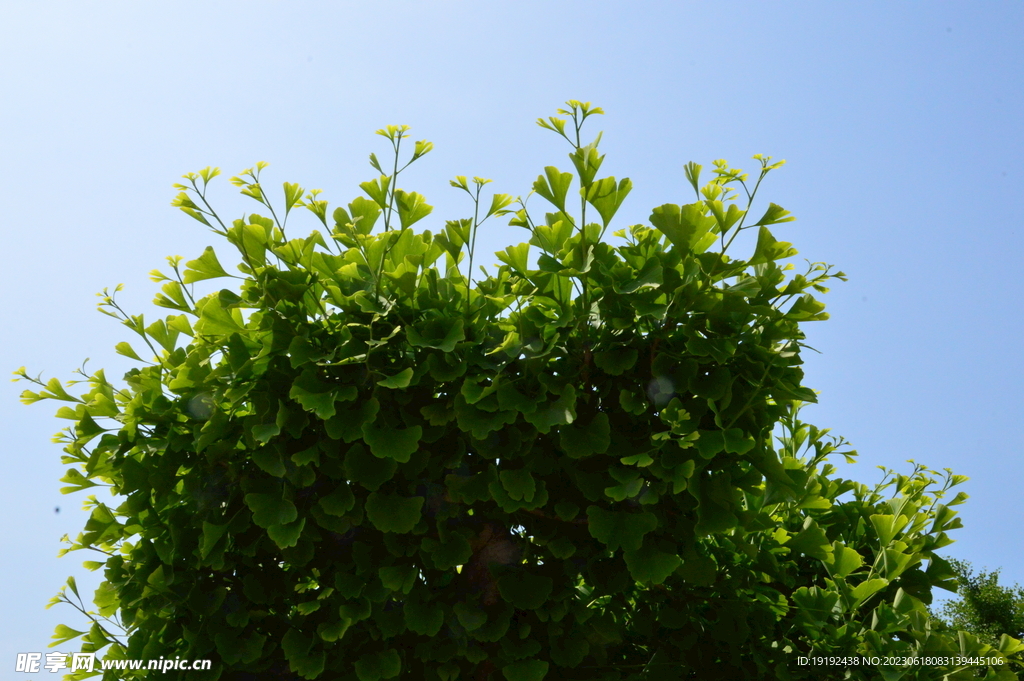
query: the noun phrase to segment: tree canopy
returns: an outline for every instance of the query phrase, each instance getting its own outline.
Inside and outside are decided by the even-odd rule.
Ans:
[[[75,639],[110,658],[211,658],[212,671],[178,673],[191,679],[578,679],[875,679],[972,678],[978,668],[1008,679],[1005,662],[1022,652],[1016,638],[986,641],[933,629],[927,610],[933,587],[955,588],[955,570],[935,552],[948,545],[963,493],[947,496],[965,478],[916,465],[908,476],[889,471],[876,487],[840,478],[828,458],[856,456],[843,440],[799,419],[800,404],[816,400],[800,369],[806,323],[828,318],[818,297],[840,273],[824,263],[786,264],[798,252],[773,232],[794,217],[772,202],[759,218],[750,212],[763,179],[783,164],[757,154],[755,177],[718,160],[707,183],[694,162],[684,168],[695,202],[653,207],[648,222],[608,231],[632,183],[601,176],[600,137],[583,145],[580,129],[600,108],[574,101],[540,124],[569,143],[573,174],[549,165],[532,186],[543,211],[507,194],[482,195],[488,179],[457,177],[450,184],[467,195],[473,216],[446,221],[436,232],[413,229],[433,211],[422,195],[397,187],[401,172],[432,150],[428,141],[408,142],[408,126],[382,128],[394,159],[369,158],[379,177],[359,185],[365,195],[331,211],[321,192],[284,182],[282,204],[271,200],[260,163],[230,180],[264,212],[224,223],[206,196],[217,168],[187,174],[173,204],[209,228],[236,259],[210,247],[194,260],[172,257],[155,302],[172,313],[156,321],[124,311],[106,290],[100,309],[123,322],[138,338],[115,349],[139,363],[116,385],[101,372],[81,372],[89,390],[75,397],[57,379],[18,377],[40,384],[23,398],[64,400],[65,493],[107,486],[116,503],[89,496],[90,520],[66,551],[94,549],[107,557],[85,565],[105,575],[91,608],[81,602],[73,578],[55,600],[76,604],[92,621],[87,631],[59,627],[54,645]],[[496,270],[475,275],[477,233],[484,223],[504,217],[529,236],[498,253]],[[310,210],[322,227],[298,238],[287,221],[296,207]],[[877,665],[824,666],[799,660],[855,656],[891,660]],[[234,286],[200,294],[194,284],[232,278]],[[756,233],[750,253],[736,254],[737,234]]]
[[[956,573],[956,582],[958,598],[946,601],[934,614],[941,631],[967,631],[994,645],[998,645],[1004,633],[1019,639],[1024,638],[1024,588],[1019,585],[1008,587],[999,584],[999,570],[990,571],[982,570],[976,574],[970,562],[951,558],[950,564]],[[1019,674],[1024,671],[1024,666],[1019,661],[1010,666]]]

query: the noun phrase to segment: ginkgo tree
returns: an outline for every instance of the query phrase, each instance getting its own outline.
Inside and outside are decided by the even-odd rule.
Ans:
[[[432,211],[422,195],[397,187],[401,172],[433,148],[424,140],[408,148],[408,126],[382,128],[394,159],[369,158],[378,177],[359,186],[365,195],[331,211],[319,192],[285,182],[283,204],[272,201],[260,163],[230,180],[262,207],[228,225],[207,196],[217,169],[186,175],[173,204],[209,228],[221,243],[193,260],[171,257],[155,303],[171,313],[158,320],[123,311],[110,291],[100,305],[138,337],[115,348],[138,363],[120,382],[82,371],[86,393],[72,396],[58,380],[17,376],[40,385],[23,398],[64,400],[65,493],[106,486],[114,497],[89,496],[90,520],[66,551],[93,549],[107,558],[85,564],[105,576],[91,607],[82,602],[73,579],[55,600],[75,604],[91,622],[85,630],[60,627],[54,644],[82,637],[83,649],[111,659],[172,658],[213,659],[211,671],[168,672],[192,679],[506,679],[876,679],[971,678],[981,668],[992,678],[1011,678],[1004,663],[1021,655],[1021,642],[1004,635],[996,647],[970,636],[932,631],[927,611],[933,587],[952,588],[955,573],[940,556],[965,495],[945,496],[964,478],[916,466],[910,475],[890,473],[874,488],[838,477],[829,456],[854,457],[844,441],[799,420],[799,406],[816,400],[800,369],[806,323],[828,318],[818,297],[840,273],[821,263],[787,264],[797,251],[773,232],[794,217],[775,204],[751,213],[762,180],[783,164],[758,154],[755,178],[718,160],[708,182],[695,162],[684,167],[695,201],[654,207],[647,224],[610,228],[632,182],[599,176],[604,157],[580,130],[601,109],[573,101],[539,124],[569,143],[573,173],[547,166],[526,199],[483,194],[487,179],[458,177],[450,184],[467,195],[473,214],[418,232]],[[505,217],[527,240],[496,253],[500,266],[473,276],[480,225]],[[303,237],[287,221],[296,208],[307,208],[321,225]],[[877,665],[819,666],[800,659],[882,659]],[[234,286],[201,294],[194,284],[232,277]],[[734,253],[740,232],[756,234],[749,253]]]

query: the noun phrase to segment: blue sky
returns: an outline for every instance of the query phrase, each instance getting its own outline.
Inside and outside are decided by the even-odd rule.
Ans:
[[[843,3],[539,2],[328,3],[255,1],[243,3],[7,3],[0,29],[0,198],[5,209],[1,365],[68,379],[85,358],[117,377],[131,365],[112,350],[130,332],[95,311],[95,292],[124,282],[120,302],[128,311],[156,314],[148,274],[169,255],[198,256],[214,237],[169,205],[179,176],[212,164],[225,170],[209,194],[224,215],[253,211],[226,179],[260,160],[269,161],[265,186],[287,181],[322,190],[335,206],[358,195],[358,183],[373,177],[366,154],[387,149],[373,131],[390,123],[410,124],[415,139],[429,138],[437,148],[403,175],[403,187],[426,194],[436,222],[468,214],[466,197],[447,185],[454,175],[488,176],[495,191],[525,195],[545,164],[569,167],[566,144],[533,123],[571,98],[592,101],[606,110],[590,131],[604,130],[605,172],[632,178],[635,188],[616,219],[620,227],[646,220],[653,205],[691,201],[681,166],[721,158],[751,171],[755,152],[789,161],[767,179],[759,196],[788,208],[798,219],[775,232],[811,260],[834,263],[851,277],[825,297],[833,319],[808,327],[807,384],[822,393],[806,418],[851,440],[862,456],[844,475],[874,483],[880,465],[908,471],[907,458],[969,476],[963,522],[946,554],[1003,571],[1004,582],[1024,582],[1021,542],[1024,421],[1020,255],[1024,250],[1024,42],[1024,5],[1016,2]],[[25,385],[9,383],[0,397],[0,424],[6,436],[0,604],[12,625],[0,645],[0,665],[13,664],[14,653],[44,649],[56,622],[80,623],[70,608],[41,609],[71,573],[90,586],[78,555],[55,559],[59,536],[82,529],[81,496],[59,495],[60,451],[48,438],[65,424],[51,417],[57,404],[22,406],[16,398]],[[524,240],[525,232],[493,222],[480,234],[478,254]]]

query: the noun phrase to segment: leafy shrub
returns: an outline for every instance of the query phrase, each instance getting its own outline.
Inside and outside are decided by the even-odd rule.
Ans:
[[[765,175],[782,165],[759,155],[756,181],[720,160],[703,186],[699,164],[685,166],[695,203],[654,207],[648,225],[633,225],[603,238],[632,183],[600,174],[598,143],[580,144],[582,122],[601,110],[576,101],[540,124],[569,141],[575,174],[547,166],[532,190],[551,206],[543,218],[506,194],[483,199],[484,178],[452,180],[472,200],[473,217],[448,221],[437,234],[412,228],[432,212],[422,196],[396,187],[401,170],[430,151],[430,142],[416,142],[409,162],[400,165],[407,126],[382,129],[395,155],[391,173],[371,154],[378,178],[360,185],[366,195],[330,212],[320,194],[286,182],[284,208],[275,210],[261,183],[262,162],[231,181],[270,212],[224,223],[206,199],[216,168],[187,175],[174,204],[235,247],[241,260],[232,275],[211,247],[191,262],[172,257],[155,303],[175,313],[151,323],[123,311],[106,291],[100,308],[135,331],[148,353],[121,342],[116,351],[140,362],[117,388],[100,371],[86,376],[90,391],[74,398],[55,379],[41,384],[25,401],[52,398],[72,402],[57,414],[75,423],[64,435],[67,492],[107,485],[120,502],[116,508],[90,496],[91,519],[68,550],[95,549],[108,557],[85,565],[105,571],[88,632],[59,628],[57,643],[82,635],[86,651],[107,648],[107,658],[213,658],[211,673],[188,672],[190,679],[581,679],[822,679],[840,668],[798,665],[799,656],[1016,654],[1020,642],[1004,639],[1001,649],[932,632],[926,610],[933,586],[951,586],[951,566],[935,554],[959,522],[943,495],[963,478],[947,473],[941,486],[923,466],[907,476],[893,474],[874,488],[836,478],[826,459],[845,444],[798,419],[799,404],[816,400],[800,370],[804,323],[828,318],[816,295],[841,274],[818,262],[797,273],[784,262],[797,252],[770,229],[794,218],[774,203],[755,221],[747,214]],[[528,233],[528,242],[505,248],[496,271],[472,278],[480,224],[501,215]],[[324,226],[303,239],[286,235],[287,218],[295,207],[308,208]],[[888,668],[886,678],[932,678],[941,667]],[[754,251],[741,259],[729,250],[739,233],[756,229]],[[239,285],[200,296],[192,284],[229,276]],[[853,666],[849,678],[877,678],[877,669]]]

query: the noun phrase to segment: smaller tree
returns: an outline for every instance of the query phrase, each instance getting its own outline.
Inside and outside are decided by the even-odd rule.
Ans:
[[[999,569],[989,572],[982,570],[975,574],[970,562],[952,559],[948,562],[956,572],[957,592],[960,598],[946,602],[938,612],[932,612],[939,630],[968,631],[983,640],[998,646],[1004,634],[1019,639],[1024,638],[1024,588],[1017,584],[1010,588],[999,584]],[[1024,666],[1017,664],[1014,671],[1024,672]]]

